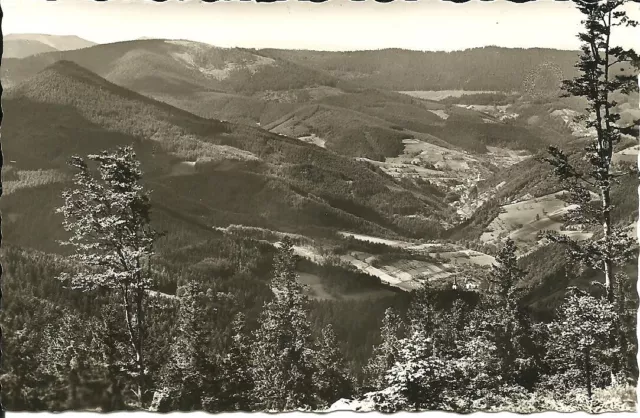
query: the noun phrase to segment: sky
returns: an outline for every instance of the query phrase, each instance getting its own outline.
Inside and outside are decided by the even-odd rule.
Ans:
[[[360,50],[390,48],[401,48],[417,50],[455,50],[491,45],[510,47],[541,47],[561,49],[577,49],[579,45],[576,35],[580,27],[581,15],[569,1],[541,0],[524,4],[516,4],[503,0],[482,3],[477,0],[459,4],[438,0],[396,1],[385,4],[372,1],[332,0],[322,3],[292,0],[268,4],[249,1],[223,1],[208,3],[197,0],[169,0],[159,3],[149,0],[112,0],[99,2],[94,0],[0,0],[4,12],[3,33],[37,33],[78,36],[94,42],[103,43],[143,38],[186,39],[227,47],[333,50]],[[622,31],[614,34],[622,45],[638,47],[640,28]],[[640,17],[640,3],[630,6],[631,16]]]

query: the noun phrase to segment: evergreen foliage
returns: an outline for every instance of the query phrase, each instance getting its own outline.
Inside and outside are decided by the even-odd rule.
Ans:
[[[274,270],[271,286],[274,296],[272,300],[266,304],[260,318],[260,326],[257,332],[252,356],[255,362],[253,368],[255,385],[253,396],[258,402],[257,408],[270,411],[308,410],[316,407],[317,401],[314,391],[315,355],[308,316],[308,302],[302,287],[296,279],[295,264],[295,256],[291,240],[285,236],[275,257]]]

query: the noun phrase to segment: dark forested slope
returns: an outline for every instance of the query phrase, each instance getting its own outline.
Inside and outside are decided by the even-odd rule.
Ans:
[[[287,230],[309,230],[315,228],[348,229],[381,234],[405,233],[396,226],[395,213],[418,213],[444,219],[449,215],[440,196],[433,194],[433,190],[399,184],[383,173],[363,162],[357,162],[315,146],[256,128],[202,118],[153,100],[111,83],[72,62],[61,61],[53,65],[7,93],[4,100],[4,111],[10,116],[3,127],[4,148],[10,175],[4,189],[10,190],[3,200],[4,213],[16,224],[9,228],[8,241],[23,244],[43,241],[23,232],[37,227],[39,220],[50,222],[53,209],[59,202],[59,193],[71,174],[65,166],[66,161],[73,153],[82,155],[125,144],[134,144],[147,174],[145,178],[154,191],[154,203],[181,215],[183,220],[209,227],[238,223]],[[40,195],[42,204],[29,209],[41,214],[27,217],[21,215],[29,201],[33,201]],[[50,241],[60,236],[53,234]]]

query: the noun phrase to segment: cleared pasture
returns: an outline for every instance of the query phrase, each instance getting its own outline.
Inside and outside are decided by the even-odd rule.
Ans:
[[[576,240],[589,238],[591,234],[578,231],[568,231],[563,228],[564,222],[563,218],[574,206],[568,205],[559,198],[563,191],[503,206],[502,213],[493,220],[480,238],[482,242],[498,244],[508,237],[517,242],[523,248],[535,246],[539,240],[539,233],[543,231],[554,231],[573,236]]]

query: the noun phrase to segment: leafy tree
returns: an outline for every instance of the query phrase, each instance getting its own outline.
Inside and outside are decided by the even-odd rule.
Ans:
[[[587,115],[579,116],[576,121],[584,124],[594,132],[585,149],[586,167],[581,167],[571,162],[568,156],[557,147],[549,147],[550,157],[546,159],[553,167],[555,173],[565,184],[569,191],[567,202],[578,206],[569,211],[568,222],[586,225],[599,225],[602,233],[601,238],[582,243],[562,235],[549,235],[554,241],[565,243],[571,256],[604,273],[607,297],[610,302],[614,302],[616,289],[614,267],[634,256],[634,239],[629,237],[622,228],[616,226],[612,214],[614,203],[611,197],[612,186],[624,173],[616,172],[612,162],[614,148],[625,134],[633,134],[637,123],[627,126],[619,123],[620,118],[613,95],[618,94],[627,95],[638,91],[636,75],[623,72],[629,68],[639,68],[640,59],[633,50],[613,45],[611,37],[613,28],[620,26],[636,26],[637,22],[630,19],[622,9],[627,0],[607,0],[603,1],[576,1],[576,6],[585,17],[583,21],[584,29],[578,36],[582,43],[579,61],[576,66],[580,74],[572,80],[564,81],[563,87],[567,96],[584,97],[588,104],[586,109]],[[592,193],[597,193],[600,200],[599,207],[592,203]]]
[[[317,345],[316,366],[316,372],[314,376],[314,380],[318,397],[325,406],[329,406],[338,399],[350,396],[353,390],[353,381],[349,375],[347,366],[344,357],[340,351],[336,336],[331,325],[327,325],[322,331]]]
[[[607,370],[611,357],[618,354],[615,350],[611,350],[609,346],[609,336],[614,326],[617,315],[611,303],[601,298],[597,298],[575,288],[571,288],[564,303],[559,310],[557,318],[549,326],[550,334],[548,352],[551,368],[555,372],[550,381],[569,389],[580,387],[585,389],[589,398],[591,398],[594,387],[603,387],[609,382]]]
[[[371,358],[365,368],[365,379],[364,384],[365,388],[380,389],[384,386],[386,373],[396,361],[398,357],[399,343],[399,334],[402,321],[396,311],[390,307],[385,311],[380,332],[381,340],[380,344],[375,347]]]
[[[138,385],[137,394],[140,405],[144,407],[146,391],[145,346],[146,321],[145,314],[145,300],[152,281],[150,271],[153,245],[157,235],[150,226],[150,213],[151,207],[148,194],[140,183],[142,175],[139,162],[132,148],[124,147],[112,152],[105,151],[97,155],[89,155],[88,159],[98,164],[99,179],[90,171],[86,162],[81,157],[73,157],[70,164],[79,171],[74,177],[74,189],[63,192],[64,205],[57,211],[64,216],[63,226],[72,236],[64,243],[75,248],[74,260],[78,263],[75,271],[62,273],[60,279],[69,282],[73,288],[86,291],[102,288],[110,289],[118,293],[124,311],[130,344],[135,354],[134,366]]]
[[[308,317],[308,298],[304,295],[302,286],[297,280],[295,256],[291,240],[285,236],[275,257],[274,274],[271,284],[274,295],[273,300],[266,304],[260,318],[260,328],[257,330],[253,353],[254,365],[253,369],[255,385],[253,396],[258,402],[258,407],[263,409],[283,411],[301,409],[313,409],[316,405],[313,376],[315,371],[314,349]]]

